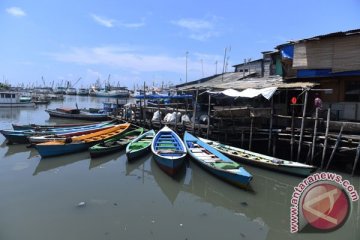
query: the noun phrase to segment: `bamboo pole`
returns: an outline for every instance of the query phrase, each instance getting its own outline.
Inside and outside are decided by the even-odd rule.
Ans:
[[[270,115],[271,113],[270,120],[269,133],[268,148],[268,153],[270,153],[271,147],[272,137],[273,121],[273,113],[274,105],[273,96],[271,99],[271,111]]]
[[[330,108],[328,108],[327,115],[326,129],[325,134],[324,145],[322,154],[321,169],[323,169],[324,165],[325,155],[326,157],[326,152],[328,141],[329,126],[330,122]]]
[[[353,167],[352,172],[352,177],[354,174],[356,169],[356,165],[357,166],[360,154],[360,141],[356,149],[356,156],[355,158]]]
[[[144,104],[143,111],[143,115],[144,127],[146,123],[146,85],[144,80]]]
[[[341,139],[343,128],[344,130],[344,125],[342,125],[342,126],[339,133],[334,147],[328,162],[326,168],[327,171],[329,167],[332,160],[339,145]]]
[[[175,132],[177,132],[177,127],[178,121],[177,120],[178,116],[177,118],[178,108],[178,104],[176,104],[176,108],[175,119]]]
[[[209,138],[210,121],[211,105],[211,96],[209,92],[208,99],[208,115],[207,130],[207,138]]]
[[[253,119],[255,118],[251,117],[250,133],[249,140],[249,150],[251,151],[252,146],[252,142],[253,130]]]
[[[305,90],[304,101],[303,110],[301,126],[300,132],[300,136],[298,148],[297,158],[297,162],[299,162],[300,158],[302,144],[303,138],[304,127],[306,112],[308,97],[308,90]]]
[[[311,153],[310,163],[313,164],[314,154],[315,150],[316,138],[317,132],[318,118],[319,108],[316,108],[315,119],[314,128],[314,132],[312,144]]]
[[[196,89],[196,94],[195,103],[193,109],[193,127],[192,132],[194,135],[195,131],[195,126],[196,112],[197,108],[198,96],[198,91],[200,90]]]
[[[291,128],[291,133],[290,148],[291,154],[290,152],[291,160],[292,161],[293,161],[294,149],[294,132],[295,116],[295,110],[293,104],[292,107],[292,111]]]

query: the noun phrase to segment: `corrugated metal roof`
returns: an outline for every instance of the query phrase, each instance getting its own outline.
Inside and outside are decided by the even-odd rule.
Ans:
[[[237,72],[231,73],[225,73],[223,79],[221,75],[208,80],[208,81],[200,83],[188,84],[185,86],[177,86],[179,90],[204,89],[219,90],[230,89],[241,90],[249,88],[259,89],[263,88],[272,87],[276,87],[285,89],[300,88],[311,88],[319,84],[312,82],[285,82],[281,76],[257,77],[251,77],[243,78],[243,73]]]

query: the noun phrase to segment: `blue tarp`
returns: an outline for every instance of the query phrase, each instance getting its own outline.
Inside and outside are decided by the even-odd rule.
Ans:
[[[286,45],[281,47],[281,54],[282,58],[284,58],[293,59],[294,53],[294,45],[290,44],[292,45]]]
[[[164,95],[146,95],[145,98],[148,99],[189,99],[193,98],[193,95],[189,95],[189,94],[187,95],[176,95],[172,96]],[[144,95],[139,95],[137,96],[133,97],[139,99],[144,99]]]
[[[345,76],[360,76],[360,71],[355,71],[339,72],[333,73],[331,69],[300,69],[298,70],[297,71],[297,77],[299,78],[318,77],[326,77]]]

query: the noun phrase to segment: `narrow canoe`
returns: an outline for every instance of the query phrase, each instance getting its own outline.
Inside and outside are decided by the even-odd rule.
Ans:
[[[131,160],[144,155],[151,151],[150,150],[150,149],[152,141],[155,135],[156,134],[154,130],[151,130],[144,133],[133,140],[127,145],[126,149],[126,153],[128,160]]]
[[[61,111],[57,109],[49,109],[45,110],[50,116],[51,117],[65,118],[74,119],[84,120],[95,121],[101,121],[108,120],[109,118],[107,113],[91,113],[87,111],[80,110],[79,112],[69,113],[70,112]]]
[[[187,154],[185,146],[183,142],[179,136],[173,131],[169,127],[165,126],[157,133],[153,139],[151,147],[152,152],[155,160],[160,168],[164,171],[171,176],[176,174],[183,164],[186,154]]]
[[[295,175],[302,176],[307,176],[316,170],[316,166],[309,165],[285,160],[257,153],[239,148],[219,143],[211,140],[199,138],[199,139],[215,148],[219,151],[236,161],[272,170]]]
[[[237,163],[227,157],[206,143],[195,137],[189,133],[185,131],[184,137],[184,141],[188,152],[192,158],[196,162],[202,167],[214,175],[228,182],[240,187],[247,187],[252,179],[252,175]]]
[[[66,128],[81,127],[86,126],[97,125],[100,123],[96,122],[83,122],[81,123],[77,123],[59,124],[44,125],[36,124],[12,124],[13,129],[16,130],[36,130],[41,131],[58,128]]]
[[[84,135],[71,137],[69,140],[64,142],[60,141],[53,141],[37,144],[36,143],[35,147],[41,156],[42,157],[48,157],[67,154],[86,150],[90,147],[102,141],[105,141],[112,138],[120,135],[130,127],[130,123],[123,123],[125,124],[120,124],[104,130],[97,132]]]
[[[67,128],[63,128],[49,129],[45,131],[29,130],[0,130],[0,133],[7,139],[8,143],[29,143],[29,137],[34,136],[55,135],[59,135],[68,133],[85,131],[97,129],[106,126],[113,126],[116,124],[113,122],[105,122],[94,125],[84,126],[73,127]]]
[[[143,128],[139,128],[134,130],[127,132],[105,141],[103,141],[89,148],[89,151],[92,158],[103,156],[107,154],[118,152],[126,147],[128,143],[143,133],[144,129]]]

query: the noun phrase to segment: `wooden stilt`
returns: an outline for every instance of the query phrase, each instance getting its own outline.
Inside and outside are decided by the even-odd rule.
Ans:
[[[143,115],[143,119],[144,123],[143,123],[145,127],[146,121],[146,84],[144,80],[144,100]]]
[[[269,128],[268,147],[268,153],[270,153],[271,149],[272,136],[273,122],[273,113],[274,105],[273,96],[271,99],[271,108]]]
[[[177,122],[178,116],[177,118],[178,108],[178,104],[176,104],[176,111],[175,118],[176,116],[175,121],[175,132],[177,132],[177,128],[178,120]]]
[[[198,95],[198,91],[199,91],[197,88],[196,92],[195,105],[194,103],[193,110],[193,128],[192,132],[194,135],[195,131],[195,125],[196,113],[197,109]]]
[[[250,133],[249,138],[249,148],[250,152],[252,148],[252,144],[253,130],[253,119],[255,118],[251,117]]]
[[[244,144],[244,130],[242,130],[241,133],[241,148],[243,148]]]
[[[360,141],[356,149],[356,156],[355,158],[353,167],[352,172],[352,176],[354,175],[358,162],[360,154]]]
[[[304,101],[302,117],[301,127],[300,132],[300,136],[298,148],[297,158],[297,162],[299,162],[300,158],[302,144],[303,138],[304,127],[306,112],[308,96],[308,90],[305,90]]]
[[[277,141],[277,136],[274,136],[273,142],[272,155],[274,157],[276,157]]]
[[[293,161],[294,149],[294,132],[295,116],[295,110],[293,105],[292,107],[292,111],[291,128],[291,132],[290,149],[290,157],[291,161]]]
[[[336,142],[330,157],[326,167],[326,169],[327,171],[333,158],[338,147],[341,140],[342,133],[344,126],[343,124],[337,137],[337,138]]]
[[[327,115],[326,127],[324,143],[322,155],[321,165],[321,169],[323,169],[324,166],[324,162],[326,154],[328,140],[328,136],[330,120],[330,108],[328,108]]]
[[[209,92],[208,99],[208,115],[207,130],[207,138],[209,138],[210,121],[211,107],[211,96]]]
[[[320,108],[316,108],[315,120],[314,127],[313,139],[312,143],[311,154],[310,163],[313,164],[313,161],[315,149],[317,134],[318,117],[319,109]]]

